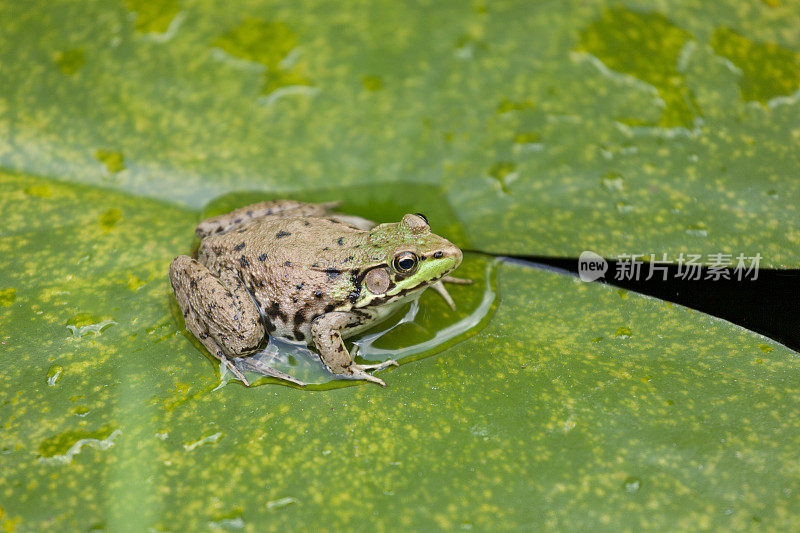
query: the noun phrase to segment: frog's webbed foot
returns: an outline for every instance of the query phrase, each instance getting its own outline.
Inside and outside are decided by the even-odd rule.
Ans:
[[[250,383],[241,371],[237,367],[234,362],[224,356],[220,350],[214,354],[226,367],[237,378],[242,381],[245,386],[250,387]]]
[[[233,361],[236,366],[265,376],[272,377],[290,382],[304,387],[306,383],[299,380],[290,375],[275,369],[269,366],[265,363],[252,357],[244,357],[240,358],[235,358]]]
[[[338,375],[347,376],[375,383],[385,387],[385,382],[373,375],[369,374],[366,370],[381,370],[398,364],[394,361],[388,361],[373,365],[359,365],[354,362],[343,341],[340,330],[360,317],[346,312],[331,312],[313,319],[311,328],[313,340],[322,361],[331,372]]]
[[[449,276],[444,276],[442,279],[431,285],[431,288],[437,292],[445,301],[452,310],[456,311],[456,305],[446,288],[444,287],[444,283],[451,283],[461,285],[469,285],[473,283],[473,280],[469,279],[457,278]]]

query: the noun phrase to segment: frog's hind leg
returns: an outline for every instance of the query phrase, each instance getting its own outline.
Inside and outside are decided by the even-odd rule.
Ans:
[[[240,356],[257,348],[266,333],[259,312],[240,280],[231,274],[216,277],[207,267],[183,254],[175,258],[170,265],[169,277],[188,330],[239,379],[249,386],[249,382],[228,358]]]
[[[196,235],[201,239],[213,235],[226,233],[238,226],[256,218],[267,217],[276,217],[281,218],[311,216],[325,216],[333,208],[340,204],[340,202],[333,202],[317,204],[313,204],[289,200],[277,200],[260,202],[237,209],[231,212],[201,221],[195,228]]]

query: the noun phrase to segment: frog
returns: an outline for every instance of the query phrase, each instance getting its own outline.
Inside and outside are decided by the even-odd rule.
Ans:
[[[308,203],[286,199],[258,202],[200,222],[194,230],[201,243],[193,257],[178,254],[169,265],[169,278],[187,330],[246,387],[251,385],[241,370],[246,369],[302,386],[307,384],[250,357],[263,349],[270,336],[306,344],[317,352],[323,365],[336,377],[367,381],[386,387],[385,382],[373,373],[399,364],[393,360],[375,364],[357,364],[343,342],[391,316],[397,309],[432,287],[455,310],[455,303],[442,283],[468,284],[472,281],[448,275],[462,262],[463,254],[459,247],[432,232],[427,217],[420,213],[405,214],[399,222],[378,224],[354,215],[337,212],[338,202]]]

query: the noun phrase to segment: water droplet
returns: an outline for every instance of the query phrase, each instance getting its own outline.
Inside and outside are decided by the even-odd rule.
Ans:
[[[87,313],[79,313],[70,318],[65,325],[71,332],[73,337],[78,338],[91,334],[98,335],[111,325],[117,324],[112,318],[103,318]]]
[[[600,183],[602,187],[610,191],[622,191],[624,188],[624,178],[620,173],[616,172],[608,172],[602,176],[600,180]]]
[[[633,477],[629,477],[625,479],[623,486],[624,490],[629,493],[635,493],[640,489],[641,485],[641,479]]]
[[[615,333],[615,337],[625,339],[631,338],[632,334],[631,330],[626,327],[622,326],[617,329]]]
[[[477,51],[483,51],[487,49],[487,45],[476,35],[465,34],[457,39],[455,45],[455,54],[458,59],[464,60],[468,60],[472,59]]]
[[[616,207],[617,211],[622,214],[626,214],[634,211],[634,206],[624,202],[617,202]]]
[[[85,417],[90,413],[90,409],[88,407],[84,406],[76,406],[71,409],[71,413],[77,416],[81,417]]]
[[[292,497],[287,497],[267,502],[266,507],[270,510],[275,510],[284,508],[290,505],[298,502],[298,500]]]
[[[493,164],[488,171],[488,175],[498,181],[502,190],[508,195],[507,185],[518,177],[518,173],[516,171],[517,166],[516,163],[507,161],[501,161]]]
[[[216,443],[223,435],[222,431],[214,434],[204,437],[196,441],[189,443],[185,443],[183,446],[186,451],[191,451],[200,446],[209,443]]]
[[[475,424],[470,430],[471,434],[474,436],[483,438],[483,440],[488,440],[489,430],[487,426],[483,424]]]
[[[51,366],[48,371],[46,377],[48,386],[54,387],[57,383],[63,372],[63,368],[60,366]]]
[[[708,235],[708,231],[703,223],[693,225],[689,226],[684,232],[688,235],[700,237],[705,237]]]
[[[115,438],[122,433],[120,429],[112,430],[107,427],[91,432],[83,430],[69,431],[49,437],[40,443],[37,452],[41,459],[50,462],[57,462],[67,464],[72,462],[73,456],[79,453],[83,447],[87,446],[101,450],[105,450],[113,446]]]

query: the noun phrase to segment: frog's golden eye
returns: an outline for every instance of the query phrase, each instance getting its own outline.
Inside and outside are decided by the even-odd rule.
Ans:
[[[405,275],[413,274],[416,270],[418,265],[418,257],[412,252],[405,251],[398,254],[394,257],[393,264],[394,269],[399,273]]]

